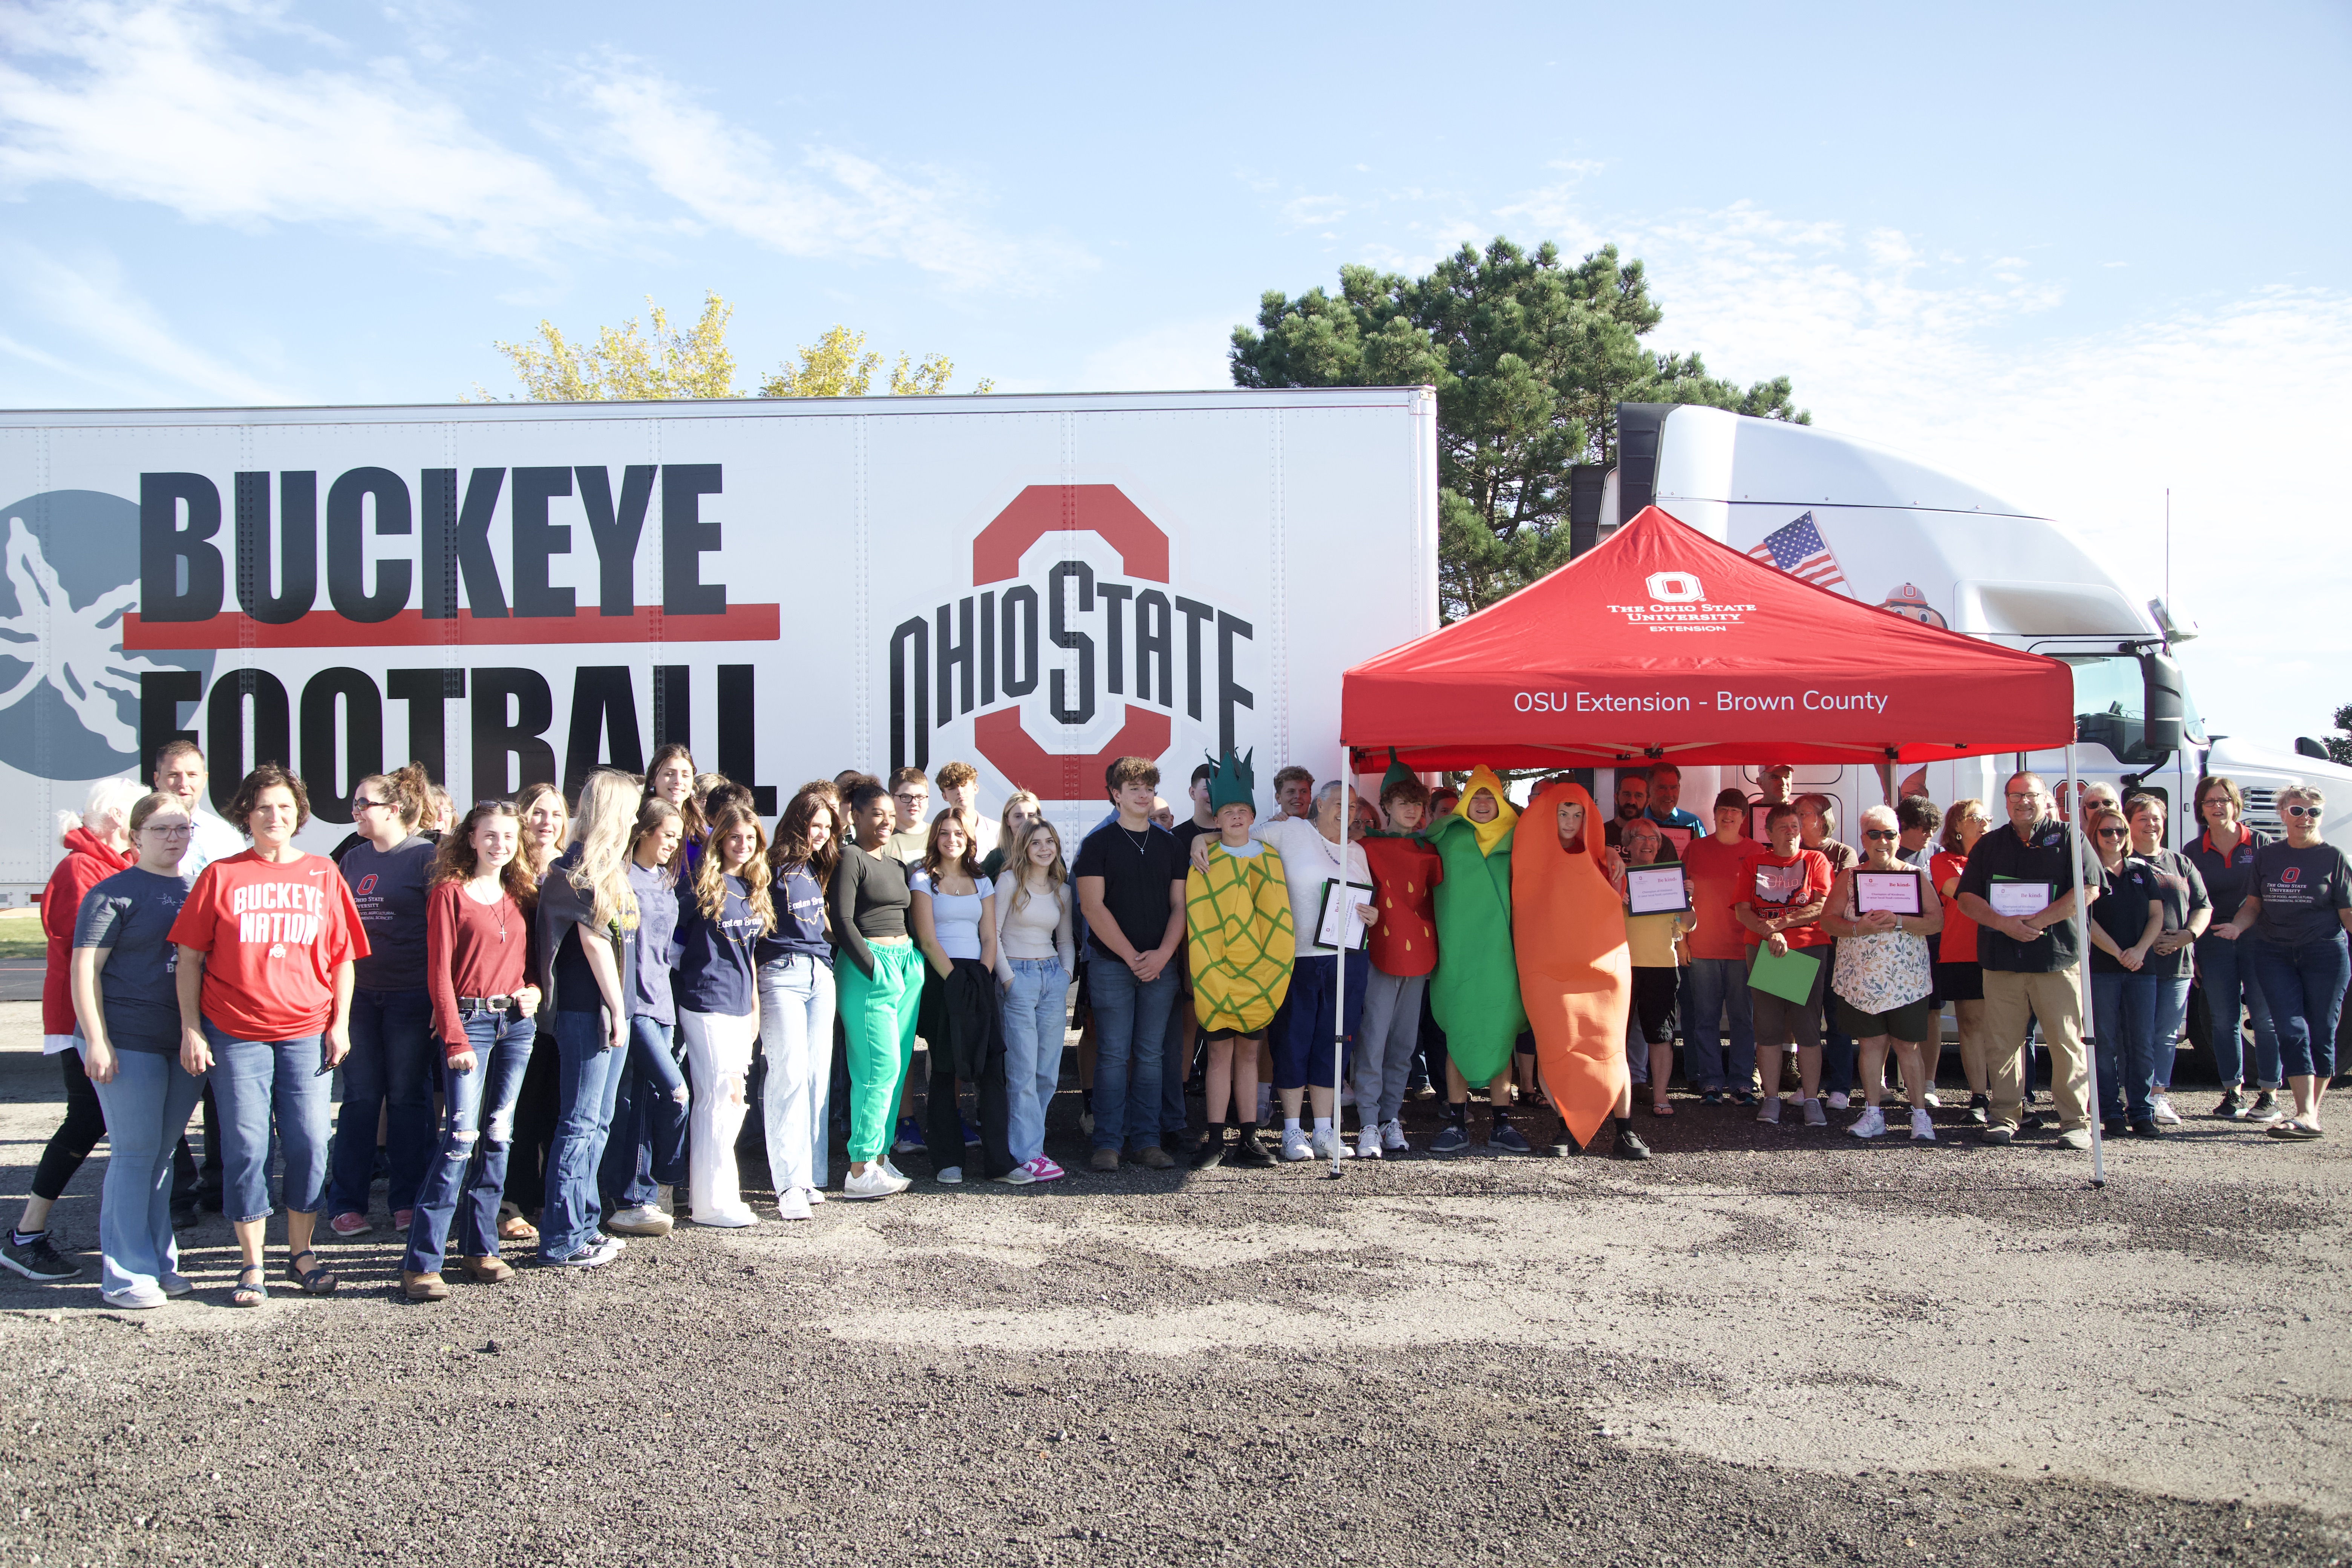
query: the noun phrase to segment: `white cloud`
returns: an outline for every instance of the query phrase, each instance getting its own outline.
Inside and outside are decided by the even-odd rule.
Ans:
[[[1233,328],[1246,322],[1224,317],[1205,317],[1161,325],[1126,338],[1088,354],[1081,363],[1075,383],[1057,391],[1187,391],[1228,388],[1233,384],[1225,354]]]
[[[390,60],[362,70],[276,71],[236,51],[221,15],[179,5],[91,4],[9,8],[0,21],[0,188],[22,189],[49,180],[80,183],[114,197],[163,204],[196,221],[252,225],[274,222],[345,224],[463,251],[530,257],[557,237],[574,239],[603,227],[596,211],[535,161],[501,146],[475,129],[461,110]]]
[[[125,282],[111,257],[82,255],[66,262],[15,244],[0,248],[0,275],[13,296],[34,308],[31,314],[51,330],[72,335],[76,352],[60,353],[2,338],[0,349],[26,361],[139,401],[167,405],[188,400],[191,394],[206,400],[253,406],[299,402],[288,389],[257,377],[185,342]]]
[[[729,229],[786,255],[818,258],[862,257],[903,261],[961,285],[1033,293],[1095,263],[1081,248],[1048,238],[1011,238],[976,219],[977,196],[947,179],[914,180],[835,147],[809,145],[789,168],[780,168],[770,142],[693,102],[691,91],[633,62],[616,60],[583,78],[581,90],[602,117],[611,150],[640,166],[654,185],[709,226]]]
[[[1349,215],[1344,197],[1334,195],[1316,195],[1297,196],[1284,204],[1281,210],[1285,220],[1297,226],[1310,227],[1336,223]]]

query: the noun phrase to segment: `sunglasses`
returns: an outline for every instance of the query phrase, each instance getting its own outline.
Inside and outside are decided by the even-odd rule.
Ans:
[[[374,808],[391,808],[392,802],[372,800],[362,797],[355,797],[352,803],[354,811]]]
[[[2318,819],[2322,815],[2322,808],[2309,806],[2287,805],[2280,808],[2282,816],[2301,819],[2305,818]]]
[[[2097,829],[2097,837],[2105,839],[2121,839],[2129,837],[2129,829],[2109,827]]]
[[[1866,840],[1895,840],[1900,837],[1897,831],[1879,829],[1881,830],[1865,830],[1863,836]]]

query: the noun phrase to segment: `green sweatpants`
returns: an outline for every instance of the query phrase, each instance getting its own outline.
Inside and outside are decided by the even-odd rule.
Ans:
[[[847,1149],[850,1161],[862,1163],[877,1160],[886,1152],[898,1116],[899,1096],[911,1059],[926,963],[919,948],[911,943],[869,945],[877,967],[869,978],[845,952],[836,966],[836,982],[845,1032],[846,1063],[851,1083],[851,1116]]]

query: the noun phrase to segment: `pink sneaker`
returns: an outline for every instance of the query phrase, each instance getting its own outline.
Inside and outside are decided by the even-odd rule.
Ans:
[[[367,1234],[372,1228],[366,1215],[356,1212],[346,1212],[333,1216],[331,1222],[331,1229],[336,1236],[348,1237]]]
[[[413,1209],[394,1209],[392,1216],[394,1228],[404,1233],[411,1227],[414,1215]]]
[[[1047,1182],[1061,1179],[1066,1174],[1063,1168],[1048,1158],[1041,1154],[1028,1163],[1026,1166],[1037,1182]]]

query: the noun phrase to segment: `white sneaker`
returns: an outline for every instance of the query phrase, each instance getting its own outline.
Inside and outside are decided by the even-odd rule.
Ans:
[[[1848,1130],[1854,1137],[1864,1139],[1874,1139],[1884,1135],[1887,1130],[1883,1111],[1879,1107],[1867,1107]]]
[[[1914,1141],[1936,1142],[1936,1134],[1930,1117],[1926,1110],[1914,1110],[1911,1115],[1910,1127],[1910,1136]]]
[[[1354,1157],[1377,1160],[1382,1157],[1381,1133],[1379,1125],[1365,1125],[1360,1130]]]
[[[2168,1094],[2159,1093],[2153,1096],[2151,1100],[2152,1119],[2159,1124],[2178,1126],[2181,1124],[2181,1119],[2170,1102]]]
[[[1391,1119],[1381,1124],[1380,1130],[1382,1148],[1389,1152],[1410,1152],[1410,1145],[1398,1120]]]
[[[1081,1111],[1080,1120],[1082,1133],[1091,1136],[1095,1126],[1095,1118],[1090,1109]]]
[[[1803,1123],[1809,1127],[1827,1127],[1827,1119],[1821,1099],[1813,1098],[1803,1100]]]
[[[1842,1110],[1849,1108],[1850,1100],[1848,1094],[1842,1091],[1833,1091],[1827,1096],[1827,1104],[1830,1109]]]
[[[1938,1094],[1931,1089],[1924,1095],[1925,1105],[1929,1109],[1941,1109],[1942,1103]]]
[[[107,1306],[118,1309],[138,1310],[159,1309],[166,1304],[168,1298],[158,1285],[142,1282],[117,1290],[101,1290],[101,1299]]]
[[[963,1180],[962,1167],[951,1165],[939,1169],[935,1173],[935,1180],[941,1184],[961,1184]]]
[[[1000,1184],[1017,1186],[1034,1184],[1039,1178],[1028,1165],[1016,1165],[1013,1169],[994,1179]]]
[[[1343,1087],[1340,1094],[1339,1104],[1342,1109],[1354,1108],[1358,1102],[1352,1085]]]
[[[812,1186],[801,1189],[805,1201],[811,1205],[821,1205],[828,1201],[827,1196],[823,1189]]]
[[[184,1276],[166,1269],[162,1275],[158,1282],[164,1295],[171,1300],[184,1298],[193,1293],[195,1289],[194,1282]]]
[[[1756,1119],[1759,1122],[1777,1125],[1780,1121],[1782,1103],[1781,1097],[1776,1093],[1762,1097]]]
[[[1283,1133],[1279,1154],[1281,1160],[1293,1163],[1304,1162],[1315,1157],[1304,1129],[1286,1128]]]
[[[1314,1157],[1321,1162],[1338,1158],[1343,1159],[1352,1157],[1352,1151],[1349,1149],[1343,1136],[1334,1126],[1312,1133],[1309,1146]]]
[[[842,1191],[845,1199],[859,1200],[878,1199],[902,1193],[908,1184],[904,1178],[893,1176],[880,1162],[869,1164],[865,1172],[850,1173],[845,1180]]]
[[[911,1180],[897,1168],[886,1152],[878,1161],[879,1165],[890,1177],[903,1184],[911,1184]]]
[[[801,1189],[789,1189],[779,1197],[777,1207],[779,1219],[785,1221],[806,1220],[812,1218],[812,1212],[804,1192]]]

